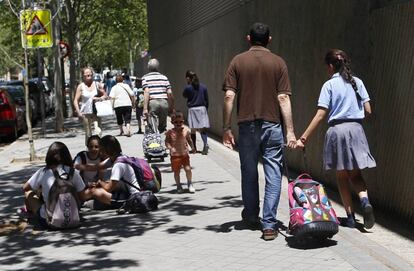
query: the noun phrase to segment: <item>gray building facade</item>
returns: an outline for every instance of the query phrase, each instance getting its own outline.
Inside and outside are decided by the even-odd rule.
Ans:
[[[374,114],[364,124],[371,150],[377,161],[377,168],[363,172],[367,181],[371,199],[379,210],[396,214],[414,224],[414,154],[414,142],[411,137],[414,133],[414,32],[414,1],[398,1],[320,0],[310,1],[288,0],[208,0],[147,0],[150,49],[151,56],[160,59],[161,71],[169,77],[176,100],[176,107],[185,112],[185,101],[182,97],[182,91],[185,84],[185,71],[190,68],[197,73],[201,81],[206,84],[209,90],[210,103],[209,114],[212,126],[210,132],[220,136],[222,131],[223,79],[226,68],[233,56],[247,49],[246,35],[249,27],[255,20],[270,24],[272,41],[269,47],[273,52],[283,57],[287,63],[293,90],[292,101],[296,135],[300,136],[314,115],[321,86],[327,78],[323,57],[329,48],[339,48],[344,50],[352,57],[354,73],[364,81],[371,97]],[[322,148],[327,125],[323,124],[311,138],[306,148],[310,172],[313,176],[331,186],[335,187],[335,174],[322,171]],[[299,171],[305,170],[301,151],[288,151],[289,166]],[[237,132],[237,124],[233,118],[233,130]]]

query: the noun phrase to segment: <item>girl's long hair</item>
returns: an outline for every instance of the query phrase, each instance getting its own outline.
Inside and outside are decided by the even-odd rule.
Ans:
[[[352,75],[351,65],[351,61],[347,54],[343,51],[339,49],[330,49],[326,55],[325,58],[325,62],[328,66],[329,64],[333,65],[335,73],[336,72],[338,72],[345,81],[350,83],[356,94],[358,99],[361,100],[361,98],[358,92],[357,93],[358,89],[356,82]]]
[[[70,153],[67,147],[64,143],[60,142],[55,142],[50,145],[50,146],[47,152],[45,160],[46,164],[46,168],[50,169],[55,167],[59,165],[63,165],[71,167],[73,167],[73,161]]]

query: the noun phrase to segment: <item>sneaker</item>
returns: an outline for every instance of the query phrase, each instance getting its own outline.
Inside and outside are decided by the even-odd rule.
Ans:
[[[275,239],[277,237],[278,233],[276,230],[272,229],[264,229],[263,232],[262,238],[266,241],[270,241]]]
[[[189,194],[190,193],[195,193],[196,190],[195,189],[191,183],[188,187]]]
[[[178,194],[182,194],[184,191],[182,187],[180,186],[178,186],[176,191],[177,191]]]
[[[374,216],[373,209],[372,205],[368,202],[367,204],[363,205],[363,210],[364,226],[366,229],[370,229],[374,226],[375,222],[375,218]]]
[[[202,151],[202,155],[207,155],[208,153],[209,146],[207,145],[205,145]]]

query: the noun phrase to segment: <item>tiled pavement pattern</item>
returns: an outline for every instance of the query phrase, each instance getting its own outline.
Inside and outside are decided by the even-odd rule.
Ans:
[[[191,155],[195,193],[175,194],[173,175],[168,158],[164,163],[158,163],[163,173],[163,189],[158,195],[160,202],[159,210],[145,215],[116,215],[114,210],[102,211],[82,210],[86,220],[80,229],[61,232],[45,232],[33,230],[30,226],[21,233],[12,233],[0,237],[0,270],[159,270],[367,270],[414,270],[414,244],[412,236],[404,237],[377,224],[368,234],[357,230],[340,227],[340,231],[333,239],[321,244],[298,244],[282,229],[277,240],[266,242],[260,239],[261,232],[245,228],[239,219],[242,208],[238,154],[223,147],[220,143],[210,140],[210,153],[206,156],[199,154]],[[24,135],[21,139],[0,151],[0,218],[2,222],[17,220],[16,211],[22,204],[21,184],[44,162],[28,163],[20,159],[28,157],[29,147]],[[49,145],[57,139],[67,144],[73,155],[83,149],[84,135],[75,119],[67,119],[65,126],[70,128],[67,132],[58,135],[49,130],[46,137],[34,140],[38,156],[44,156]],[[142,157],[141,135],[129,137],[118,137],[125,154]],[[288,208],[286,192],[287,184],[284,178],[282,197],[278,211],[278,217],[284,229],[288,224]],[[105,134],[117,135],[118,131],[114,120],[106,119],[104,127]],[[343,215],[342,207],[334,202],[338,215]],[[186,176],[182,171],[182,184]],[[413,230],[402,228],[402,232]]]

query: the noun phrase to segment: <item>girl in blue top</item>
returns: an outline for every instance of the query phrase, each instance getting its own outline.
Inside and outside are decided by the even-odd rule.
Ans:
[[[352,199],[349,187],[349,180],[361,201],[364,219],[364,225],[367,229],[372,228],[375,222],[372,205],[369,202],[366,184],[361,174],[361,169],[375,167],[376,163],[370,152],[368,144],[361,122],[365,118],[365,114],[371,114],[370,99],[362,80],[353,76],[350,67],[350,60],[346,53],[338,49],[332,49],[325,55],[325,60],[330,78],[322,87],[318,102],[318,109],[313,119],[297,143],[299,147],[304,147],[308,138],[313,132],[324,118],[328,115],[328,123],[330,127],[326,133],[323,154],[324,166],[324,170],[335,169],[339,191],[347,214],[347,218],[344,224],[349,227],[355,227],[355,219],[352,204]]]
[[[207,134],[206,129],[210,127],[208,112],[209,101],[208,96],[207,88],[204,84],[200,83],[197,75],[195,72],[188,70],[186,73],[187,86],[185,88],[183,92],[183,97],[187,98],[188,116],[188,124],[191,129],[191,138],[195,147],[195,153],[196,151],[196,131],[199,131],[204,145],[202,152],[203,155],[207,155],[209,147],[207,143]]]

